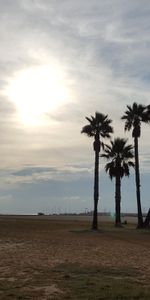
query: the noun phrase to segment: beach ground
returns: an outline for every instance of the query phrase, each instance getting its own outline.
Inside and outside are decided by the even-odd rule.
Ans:
[[[27,216],[0,216],[0,299],[35,299],[39,300],[56,299],[70,299],[74,300],[81,299],[115,299],[126,299],[130,300],[135,299],[150,299],[150,232],[147,230],[136,230],[135,224],[129,223],[122,228],[117,229],[112,222],[100,220],[98,232],[94,232],[90,229],[91,223],[90,217],[87,218],[67,217],[62,218],[58,216],[49,217]]]

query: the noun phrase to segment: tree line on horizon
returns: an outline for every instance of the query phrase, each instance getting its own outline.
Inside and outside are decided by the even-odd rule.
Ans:
[[[85,118],[89,123],[83,127],[81,133],[85,134],[89,137],[94,137],[93,148],[95,155],[94,178],[94,205],[92,227],[93,231],[98,229],[98,211],[99,189],[99,158],[104,157],[107,161],[105,166],[105,170],[109,175],[111,180],[115,178],[115,227],[121,227],[121,181],[124,176],[129,176],[131,167],[135,169],[135,179],[136,191],[137,209],[138,221],[137,228],[140,229],[145,228],[149,228],[150,224],[150,208],[144,221],[143,216],[141,203],[140,180],[139,151],[138,148],[139,139],[141,135],[141,127],[142,123],[150,124],[150,105],[146,106],[135,102],[131,106],[127,105],[127,109],[121,119],[125,121],[125,131],[129,131],[132,130],[132,137],[134,141],[134,145],[128,144],[128,140],[123,138],[118,137],[113,140],[111,138],[111,134],[113,134],[112,120],[108,118],[108,115],[105,115],[99,112],[95,112],[95,116],[87,117]],[[109,145],[104,143],[105,138],[111,139]],[[101,148],[103,152],[100,156]]]

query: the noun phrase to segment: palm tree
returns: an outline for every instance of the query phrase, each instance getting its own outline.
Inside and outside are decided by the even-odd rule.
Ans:
[[[135,168],[135,172],[136,190],[137,203],[138,219],[138,224],[137,228],[141,228],[144,226],[143,219],[141,203],[140,184],[140,180],[139,161],[138,142],[138,140],[141,135],[141,124],[142,122],[146,123],[150,123],[150,115],[148,111],[148,106],[141,105],[134,102],[132,106],[127,105],[127,109],[121,119],[125,120],[125,131],[130,131],[132,128],[132,136],[134,139]]]
[[[115,225],[120,227],[121,225],[121,180],[123,176],[129,176],[130,174],[129,170],[131,166],[134,167],[134,163],[133,163],[132,159],[134,156],[132,149],[133,151],[133,146],[131,145],[127,145],[127,140],[122,138],[117,138],[113,140],[115,141],[111,141],[111,145],[105,145],[105,153],[101,155],[101,156],[106,158],[109,162],[106,164],[105,168],[106,172],[108,172],[111,179],[115,178]]]
[[[97,216],[97,210],[99,195],[99,154],[101,150],[101,146],[103,146],[104,145],[101,139],[106,138],[110,138],[110,134],[114,131],[111,125],[112,120],[108,119],[108,116],[98,112],[96,112],[94,118],[92,115],[91,118],[86,117],[86,118],[89,123],[89,124],[84,126],[82,129],[81,133],[85,133],[88,137],[94,137],[93,150],[94,148],[95,156],[95,160],[94,179],[94,209],[93,216],[92,229],[97,231],[98,227]]]

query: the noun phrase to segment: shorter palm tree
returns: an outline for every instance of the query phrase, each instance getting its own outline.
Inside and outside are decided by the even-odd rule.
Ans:
[[[101,155],[101,156],[106,158],[109,162],[106,164],[105,168],[106,172],[108,172],[111,179],[115,178],[115,225],[117,226],[121,226],[121,180],[123,176],[129,176],[130,174],[130,167],[134,167],[134,164],[132,160],[134,156],[133,151],[133,146],[131,145],[127,145],[127,140],[122,138],[117,138],[113,140],[115,141],[111,141],[111,145],[105,145],[105,153]]]

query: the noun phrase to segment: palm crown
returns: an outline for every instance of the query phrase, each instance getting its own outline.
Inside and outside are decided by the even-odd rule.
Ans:
[[[119,176],[119,177],[128,176],[130,175],[129,170],[130,166],[134,167],[134,162],[133,164],[132,158],[134,157],[133,150],[133,146],[131,145],[126,145],[127,141],[126,139],[118,138],[117,138],[113,141],[111,141],[111,145],[105,145],[105,154],[100,155],[108,160],[110,160],[110,162],[106,164],[105,168],[106,172],[108,172],[111,179],[114,177]]]
[[[96,112],[95,115],[95,117],[91,116],[91,118],[86,117],[90,124],[84,126],[82,129],[81,133],[84,133],[90,137],[96,136],[97,134],[103,138],[110,138],[110,133],[113,133],[113,129],[111,125],[110,125],[112,121],[111,119],[108,119],[108,116],[98,112]]]
[[[123,115],[121,119],[125,120],[125,132],[126,130],[130,131],[132,127],[133,128],[132,135],[134,137],[140,137],[141,133],[141,122],[145,122],[146,123],[150,122],[150,115],[149,111],[148,106],[143,106],[145,105],[138,104],[134,102],[132,106],[127,105],[128,110],[126,110],[124,115]]]

